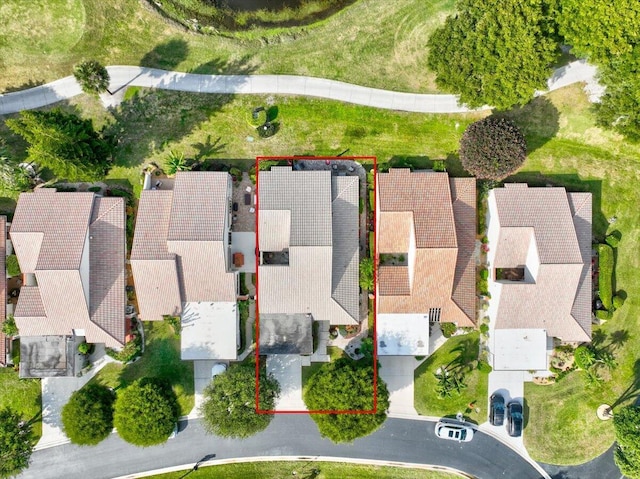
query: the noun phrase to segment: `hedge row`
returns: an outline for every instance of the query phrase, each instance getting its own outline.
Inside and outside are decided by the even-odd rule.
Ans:
[[[614,258],[613,249],[608,244],[598,244],[599,266],[599,296],[604,308],[608,310],[612,310],[612,304],[613,290],[612,286],[614,267]]]

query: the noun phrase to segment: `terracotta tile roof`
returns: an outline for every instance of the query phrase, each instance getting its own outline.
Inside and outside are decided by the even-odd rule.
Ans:
[[[228,222],[229,203],[231,191],[230,175],[222,172],[184,172],[177,174],[172,190],[153,190],[143,191],[140,198],[131,257],[132,268],[141,318],[145,320],[160,320],[164,314],[178,314],[182,312],[182,303],[194,301],[236,301],[236,274],[229,271],[225,247],[225,226]]]
[[[408,254],[409,263],[406,276],[400,281],[400,271],[388,272],[397,266],[379,267],[379,313],[428,313],[432,307],[441,309],[441,321],[457,322],[458,326],[473,326],[475,322],[475,265],[474,254],[476,221],[475,178],[461,178],[449,179],[447,173],[423,172],[412,172],[407,169],[392,169],[387,173],[380,173],[378,177],[380,210],[379,217],[379,243],[385,247],[380,252],[402,252]],[[397,230],[407,230],[408,214],[412,215],[414,231],[400,235]],[[411,234],[415,234],[415,250],[411,249]],[[406,280],[409,291],[403,285]]]
[[[591,331],[591,195],[587,193],[567,193],[564,188],[528,188],[525,183],[492,190],[489,201],[495,201],[497,216],[496,220],[500,226],[499,239],[495,252],[496,258],[502,258],[503,268],[517,265],[504,263],[508,258],[520,262],[522,256],[524,229],[532,229],[534,245],[538,256],[534,263],[526,265],[525,282],[500,282],[501,290],[496,315],[496,328],[503,329],[546,329],[548,335],[568,341],[589,341]],[[512,252],[502,255],[499,248],[507,248]],[[504,235],[503,230],[520,230]]]
[[[501,228],[496,249],[496,254],[492,266],[498,268],[508,268],[525,266],[530,247],[535,247],[534,227],[509,227],[507,228]]]
[[[259,222],[258,229],[260,232],[259,240],[260,244],[259,247],[261,251],[270,252],[278,252],[289,248],[289,244],[291,235],[291,210],[261,210],[259,216]]]
[[[408,267],[404,266],[380,266],[378,270],[379,294],[385,296],[408,296],[411,294],[411,290],[409,282],[409,274]]]
[[[70,335],[75,328],[84,330],[88,341],[104,343],[110,347],[120,347],[124,339],[125,302],[124,287],[125,234],[124,225],[124,202],[120,199],[99,199],[92,193],[58,193],[52,189],[39,189],[32,193],[20,194],[10,233],[23,273],[34,273],[38,286],[22,286],[14,316],[22,336],[53,335]]]
[[[89,286],[90,294],[90,319],[123,344],[125,340],[125,322],[121,319],[125,312],[126,299],[125,292],[125,259],[126,255],[125,228],[125,204],[123,198],[96,198],[94,205],[89,232],[90,237],[89,244],[90,274]]]
[[[264,210],[270,211],[285,210],[290,211],[291,238],[289,244],[289,265],[259,265],[260,294],[259,299],[260,312],[266,314],[312,314],[315,320],[329,320],[333,324],[355,324],[359,319],[358,276],[359,267],[358,216],[359,182],[357,177],[332,177],[331,171],[294,171],[289,167],[274,167],[269,171],[260,171],[258,180],[259,210],[259,225],[263,221],[260,216]],[[275,227],[257,231],[260,245],[276,242],[276,237],[263,239],[263,235],[275,234]]]

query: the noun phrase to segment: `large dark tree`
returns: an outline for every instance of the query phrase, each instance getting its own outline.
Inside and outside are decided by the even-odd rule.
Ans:
[[[85,93],[92,94],[100,93],[108,90],[110,78],[107,69],[101,64],[94,60],[86,60],[74,66],[73,74],[76,79]]]
[[[358,361],[354,361],[348,358],[342,358],[333,362],[324,364],[308,381],[304,396],[305,404],[309,410],[336,411],[371,411],[374,407],[374,389],[373,385],[374,371],[372,359],[362,359]],[[389,406],[389,394],[384,382],[378,376],[377,383],[377,413],[355,414],[312,414],[312,419],[316,422],[321,435],[337,443],[344,442],[351,442],[359,437],[365,436],[375,431],[386,419],[386,413]]]
[[[114,424],[119,434],[125,441],[138,446],[149,446],[159,444],[166,441],[177,423],[179,416],[179,407],[176,395],[168,382],[154,378],[136,381],[125,389],[119,392],[115,405]]]
[[[500,180],[510,175],[522,165],[526,158],[526,143],[523,135],[513,122],[504,118],[490,116],[469,125],[462,136],[459,153],[461,162],[465,170],[480,179]]]
[[[429,41],[428,65],[436,75],[436,84],[444,91],[460,94],[461,102],[471,107],[490,105],[502,110],[529,102],[537,90],[545,90],[547,80],[551,73],[551,67],[559,53],[554,17],[556,0],[532,0],[524,2],[517,0],[459,0],[457,6],[458,13],[447,18],[444,24],[433,33]]]
[[[255,365],[234,364],[225,372],[216,376],[204,392],[204,400],[201,410],[204,427],[209,433],[228,438],[245,438],[255,434],[265,429],[273,418],[273,414],[260,414],[256,413],[255,388]],[[260,391],[260,410],[273,410],[279,391],[279,385],[277,381],[263,370],[260,375],[259,387]]]
[[[32,451],[32,429],[30,424],[23,420],[21,416],[9,408],[0,409],[0,478],[6,478],[11,477],[28,467],[29,461]]]
[[[640,408],[633,406],[628,406],[621,409],[615,413],[613,421],[616,435],[616,439],[618,446],[615,452],[615,461],[623,474],[627,477],[633,479],[640,478]]]
[[[58,109],[48,111],[22,111],[19,118],[6,120],[7,126],[15,133],[23,137],[29,144],[27,161],[35,163],[42,167],[48,168],[60,179],[66,179],[70,181],[93,181],[103,177],[107,171],[110,152],[110,145],[99,133],[95,131],[91,120],[82,119],[76,115],[65,113]]]
[[[115,395],[113,391],[102,385],[91,383],[73,393],[68,403],[63,407],[61,417],[65,433],[72,443],[82,445],[96,445],[109,435],[113,428],[113,410]]]

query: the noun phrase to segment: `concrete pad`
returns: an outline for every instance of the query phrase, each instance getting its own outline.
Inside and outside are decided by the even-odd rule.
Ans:
[[[487,404],[489,404],[489,397],[494,393],[501,394],[505,400],[505,405],[513,400],[517,400],[523,404],[524,398],[524,371],[492,371],[489,375]],[[479,429],[484,429],[499,437],[504,442],[510,445],[527,457],[529,457],[524,446],[523,440],[523,436],[518,437],[513,437],[509,436],[506,428],[506,414],[504,426],[493,426],[488,422],[481,425]],[[523,429],[523,435],[527,432]]]
[[[301,375],[302,369],[302,361],[300,355],[269,355],[267,358],[266,368],[268,374],[273,374],[280,385],[281,392],[275,407],[279,411],[303,411],[307,410],[302,398],[302,379]]]
[[[389,413],[394,414],[417,415],[414,405],[414,370],[421,363],[412,356],[379,356],[378,359],[380,364],[379,375],[386,384],[390,394],[390,404]]]
[[[194,398],[195,398],[193,410],[189,413],[189,417],[198,417],[199,415],[198,411],[203,401],[203,392],[207,385],[208,386],[211,381],[211,372],[213,365],[220,361],[208,360],[197,360],[193,362],[194,364]]]
[[[256,273],[256,258],[255,254],[256,240],[256,236],[255,232],[232,232],[231,247],[231,254],[239,252],[244,255],[244,264],[241,268],[233,269],[241,272],[252,273]]]

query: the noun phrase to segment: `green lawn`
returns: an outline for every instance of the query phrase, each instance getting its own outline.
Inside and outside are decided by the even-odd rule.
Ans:
[[[448,473],[416,469],[374,466],[327,462],[252,462],[234,464],[203,467],[189,474],[189,479],[207,479],[211,478],[240,479],[281,479],[287,477],[293,477],[293,471],[297,472],[295,476],[304,479],[396,479],[400,477],[404,479],[453,479],[461,476]],[[151,476],[152,479],[180,479],[186,471],[180,471],[173,473]],[[314,474],[314,468],[318,473]]]
[[[475,368],[479,345],[479,332],[472,333],[451,338],[415,370],[414,397],[414,406],[418,413],[423,415],[455,417],[458,412],[463,412],[466,418],[471,421],[479,424],[487,421],[487,394],[488,374],[482,373]],[[437,396],[436,391],[437,380],[434,374],[440,367],[451,365],[448,371],[459,370],[464,373],[464,382],[467,386],[458,396],[454,393],[453,397],[441,399]],[[468,407],[471,403],[475,404],[473,408]],[[480,412],[475,412],[478,407]]]
[[[239,35],[220,35],[212,36],[189,34],[167,23],[141,0],[102,1],[98,0],[4,0],[0,6],[0,18],[6,19],[0,39],[0,91],[53,80],[71,74],[73,65],[83,59],[94,58],[106,64],[121,65],[140,65],[202,73],[275,73],[320,76],[370,86],[408,91],[433,91],[435,86],[426,64],[427,51],[426,44],[430,34],[453,9],[454,0],[433,0],[426,3],[420,0],[360,0],[341,12],[313,26],[283,30],[252,29]]]
[[[25,420],[32,422],[34,437],[34,445],[40,438],[42,433],[41,410],[41,387],[39,379],[20,379],[17,372],[10,368],[0,368],[0,390],[3,392],[0,395],[0,408],[9,407],[22,415]]]
[[[131,364],[124,366],[120,364],[107,364],[92,380],[111,387],[118,388],[124,387],[136,380],[145,377],[156,377],[166,379],[170,381],[178,398],[182,415],[186,415],[194,408],[194,390],[193,363],[189,361],[181,361],[180,356],[180,340],[166,322],[145,322],[145,351],[141,359]]]

